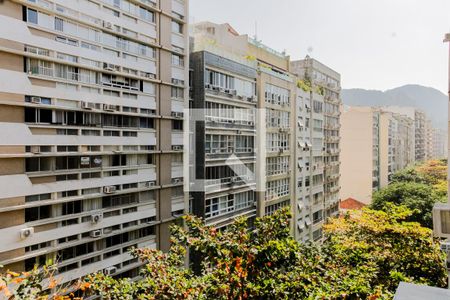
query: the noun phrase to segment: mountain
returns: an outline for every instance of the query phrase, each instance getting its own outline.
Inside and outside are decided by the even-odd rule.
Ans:
[[[419,85],[407,85],[384,91],[359,89],[342,89],[342,98],[345,105],[354,106],[385,106],[389,105],[402,106],[412,106],[420,109],[426,112],[428,118],[432,120],[434,127],[447,130],[448,115],[448,97],[440,91],[433,88]]]

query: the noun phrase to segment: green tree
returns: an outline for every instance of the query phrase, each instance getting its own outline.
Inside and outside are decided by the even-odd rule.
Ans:
[[[411,167],[407,168],[397,172],[392,176],[391,181],[392,183],[399,182],[410,182],[428,184],[430,183],[427,179],[423,174],[419,173],[415,167]]]
[[[379,286],[391,292],[395,291],[400,281],[412,282],[442,287],[446,286],[446,277],[445,257],[440,249],[439,244],[431,238],[432,234],[430,229],[422,227],[418,222],[406,222],[410,217],[412,212],[404,206],[396,206],[392,204],[386,204],[386,211],[381,211],[366,209],[362,211],[356,211],[342,218],[334,219],[325,226],[328,240],[325,245],[330,257],[337,260],[345,260],[347,267],[358,267],[362,265],[371,266],[376,274],[370,283],[372,287]]]
[[[172,246],[168,254],[154,249],[133,249],[132,254],[146,263],[141,272],[142,278],[136,282],[126,278],[115,279],[101,273],[91,275],[77,285],[90,295],[96,294],[110,300],[159,299],[385,299],[391,298],[400,280],[438,286],[446,286],[446,273],[443,254],[432,238],[431,231],[415,223],[405,222],[411,212],[404,207],[391,206],[389,213],[368,209],[348,214],[344,218],[334,219],[324,227],[326,240],[321,247],[308,244],[299,244],[290,235],[290,216],[287,210],[281,210],[273,215],[256,220],[254,229],[248,229],[247,219],[239,219],[225,231],[218,231],[212,227],[205,226],[200,219],[190,216],[185,217],[186,229],[174,225],[172,232]],[[184,267],[187,247],[200,253],[202,257],[200,275]],[[46,287],[35,281],[21,281],[21,290],[28,289],[27,282],[32,283],[37,295],[43,295]],[[12,278],[0,277],[4,291]],[[10,295],[17,295],[9,290]],[[11,297],[16,300],[23,298]]]
[[[389,203],[393,203],[397,205],[403,205],[412,210],[412,214],[408,219],[408,221],[419,222],[423,227],[432,228],[432,208],[436,202],[443,202],[446,200],[441,196],[443,195],[436,192],[433,186],[421,183],[409,182],[395,182],[374,193],[371,205],[371,208],[377,210],[383,210],[387,211],[390,209],[386,205]]]

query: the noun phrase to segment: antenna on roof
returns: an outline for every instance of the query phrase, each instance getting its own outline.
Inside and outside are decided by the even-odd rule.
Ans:
[[[258,39],[257,38],[257,21],[255,21],[255,33],[254,38],[257,42]]]

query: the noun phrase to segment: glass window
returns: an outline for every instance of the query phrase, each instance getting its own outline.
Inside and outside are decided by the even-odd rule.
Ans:
[[[182,34],[183,32],[183,28],[182,24],[178,23],[179,22],[172,21],[172,32],[177,33],[178,33]]]
[[[29,8],[27,10],[27,21],[31,23],[38,24],[38,15],[37,11]]]

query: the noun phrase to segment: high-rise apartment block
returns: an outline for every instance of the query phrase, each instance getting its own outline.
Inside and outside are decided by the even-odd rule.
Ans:
[[[235,55],[231,52],[227,53],[208,43],[208,36],[214,37],[216,31],[225,30],[220,36],[227,37],[227,27],[208,23],[200,23],[193,28],[193,40],[190,59],[191,73],[191,98],[190,127],[193,143],[190,150],[190,162],[192,183],[190,188],[191,198],[191,211],[195,214],[203,217],[208,224],[220,227],[230,224],[235,216],[245,216],[251,219],[256,216],[255,166],[256,162],[255,144],[256,140],[256,126],[255,122],[257,101],[256,83],[257,79],[256,63]]]
[[[423,111],[413,107],[391,106],[383,107],[383,110],[407,116],[414,121],[414,133],[415,161],[419,162],[426,160],[427,156],[427,116]]]
[[[323,143],[324,147],[320,149],[316,148],[317,155],[322,149],[324,155],[323,159],[324,169],[324,217],[326,218],[337,214],[340,200],[340,134],[340,111],[342,103],[340,95],[341,88],[340,81],[340,74],[323,64],[313,58],[307,57],[306,59],[292,62],[290,67],[294,73],[316,93],[322,95],[324,99],[322,104],[318,101],[311,103],[313,110],[320,111],[323,115]],[[317,137],[311,142],[318,144],[321,140]],[[323,106],[319,110],[314,106]],[[312,120],[317,124],[321,122]],[[313,127],[317,125],[313,124]]]
[[[343,199],[352,198],[367,204],[371,202],[373,192],[388,185],[391,177],[394,173],[414,163],[415,159],[414,136],[414,121],[409,117],[372,107],[345,107],[341,117],[342,128],[341,133],[341,175],[341,183],[342,189],[341,194]]]
[[[208,223],[218,226],[226,226],[238,216],[261,216],[270,214],[282,207],[290,207],[295,219],[292,230],[298,240],[319,240],[322,236],[321,228],[325,217],[337,213],[339,197],[339,164],[338,160],[339,144],[339,74],[314,60],[308,59],[305,70],[301,70],[301,76],[293,69],[294,64],[286,54],[277,51],[246,35],[240,35],[228,24],[215,24],[208,21],[192,25],[191,58],[191,139],[192,162],[191,168],[196,174],[190,178],[191,186],[191,211],[205,218]],[[307,72],[312,72],[317,69],[327,82],[314,80],[305,88],[303,75]],[[324,129],[327,116],[332,119],[328,133],[331,137],[326,145]],[[329,183],[324,182],[324,168],[330,166]],[[324,195],[328,183],[332,190],[326,203]],[[199,108],[205,112],[203,121],[198,115]],[[213,168],[218,168],[224,172],[209,172]],[[324,159],[328,149],[330,159]]]
[[[1,225],[0,264],[12,270],[26,270],[49,259],[58,262],[58,273],[66,282],[100,269],[111,275],[136,277],[141,263],[126,251],[132,246],[166,249],[171,245],[169,227],[176,216],[184,212],[186,202],[183,191],[183,113],[187,103],[188,65],[186,61],[188,50],[187,28],[188,0],[88,0],[66,1],[38,0],[19,1],[7,0],[0,4],[0,212]]]

